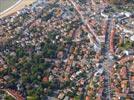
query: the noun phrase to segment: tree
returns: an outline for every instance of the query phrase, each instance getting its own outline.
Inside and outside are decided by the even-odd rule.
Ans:
[[[76,96],[75,95],[74,100],[80,100],[80,96]]]
[[[19,47],[16,51],[16,55],[18,58],[22,58],[25,54],[24,50],[20,48]]]
[[[69,92],[66,94],[70,97],[73,97],[77,94],[73,92]]]
[[[8,95],[6,95],[5,98],[5,100],[15,100],[15,99]]]
[[[57,55],[56,54],[55,50],[50,49],[50,51],[49,49],[47,53],[48,57],[53,58]]]
[[[84,3],[88,2],[86,1],[88,0],[79,0],[79,2]]]
[[[73,12],[75,10],[73,9],[75,8],[71,7],[68,9]]]
[[[7,63],[13,66],[14,66],[17,61],[17,58],[9,55],[7,57]]]
[[[38,100],[39,98],[37,94],[35,94],[36,89],[35,91],[35,89],[30,89],[32,90],[27,90],[27,96],[28,94],[27,99],[28,100]]]

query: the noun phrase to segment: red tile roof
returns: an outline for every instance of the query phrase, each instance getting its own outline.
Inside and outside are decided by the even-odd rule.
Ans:
[[[90,97],[88,96],[86,96],[85,100],[90,100]]]
[[[3,67],[0,67],[0,72],[1,72],[5,69]]]
[[[126,78],[127,72],[126,67],[122,67],[120,70],[120,74],[122,78]]]
[[[19,91],[8,89],[4,89],[4,91],[8,93],[10,95],[17,100],[24,100],[25,99]]]
[[[43,77],[42,81],[44,82],[48,82],[49,80],[49,78],[47,77]]]
[[[109,43],[110,47],[110,51],[113,55],[114,51],[114,41],[115,31],[117,30],[113,29],[110,34],[110,45]]]
[[[129,70],[130,72],[134,72],[134,67],[130,67]]]
[[[132,55],[122,58],[120,61],[118,61],[119,64],[123,64],[129,61],[133,61],[134,60],[134,56]]]

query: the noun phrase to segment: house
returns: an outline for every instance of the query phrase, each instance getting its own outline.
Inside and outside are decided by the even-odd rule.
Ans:
[[[62,100],[69,100],[69,96],[64,96],[66,97]]]
[[[90,98],[91,97],[87,96],[86,95],[85,100],[90,100]]]
[[[0,78],[0,85],[2,83],[6,83],[6,81],[2,78]]]
[[[58,99],[62,100],[64,98],[65,94],[64,93],[60,93],[58,96]]]
[[[121,82],[121,86],[122,90],[123,90],[127,88],[128,80],[122,80]]]
[[[122,67],[120,70],[120,75],[122,79],[126,79],[127,76],[127,72],[126,67]]]
[[[3,90],[15,99],[18,100],[25,100],[25,99],[19,91],[17,91],[9,89],[5,89]]]
[[[134,92],[134,76],[131,76],[130,85],[130,91],[133,92]]]
[[[46,75],[45,77],[43,77],[42,81],[46,83],[50,80],[49,79]]]
[[[131,41],[134,41],[134,36],[133,34],[130,38]]]
[[[4,71],[4,67],[0,67],[0,72]]]

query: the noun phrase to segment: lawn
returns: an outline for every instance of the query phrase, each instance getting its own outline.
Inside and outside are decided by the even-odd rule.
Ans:
[[[1,12],[5,10],[10,7],[18,1],[19,0],[0,0],[0,12]]]

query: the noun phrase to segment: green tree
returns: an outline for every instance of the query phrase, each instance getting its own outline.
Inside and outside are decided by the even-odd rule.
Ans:
[[[5,98],[5,100],[15,100],[15,99],[8,95],[6,95]]]
[[[22,58],[25,54],[24,50],[20,48],[16,49],[16,55],[18,58]]]

